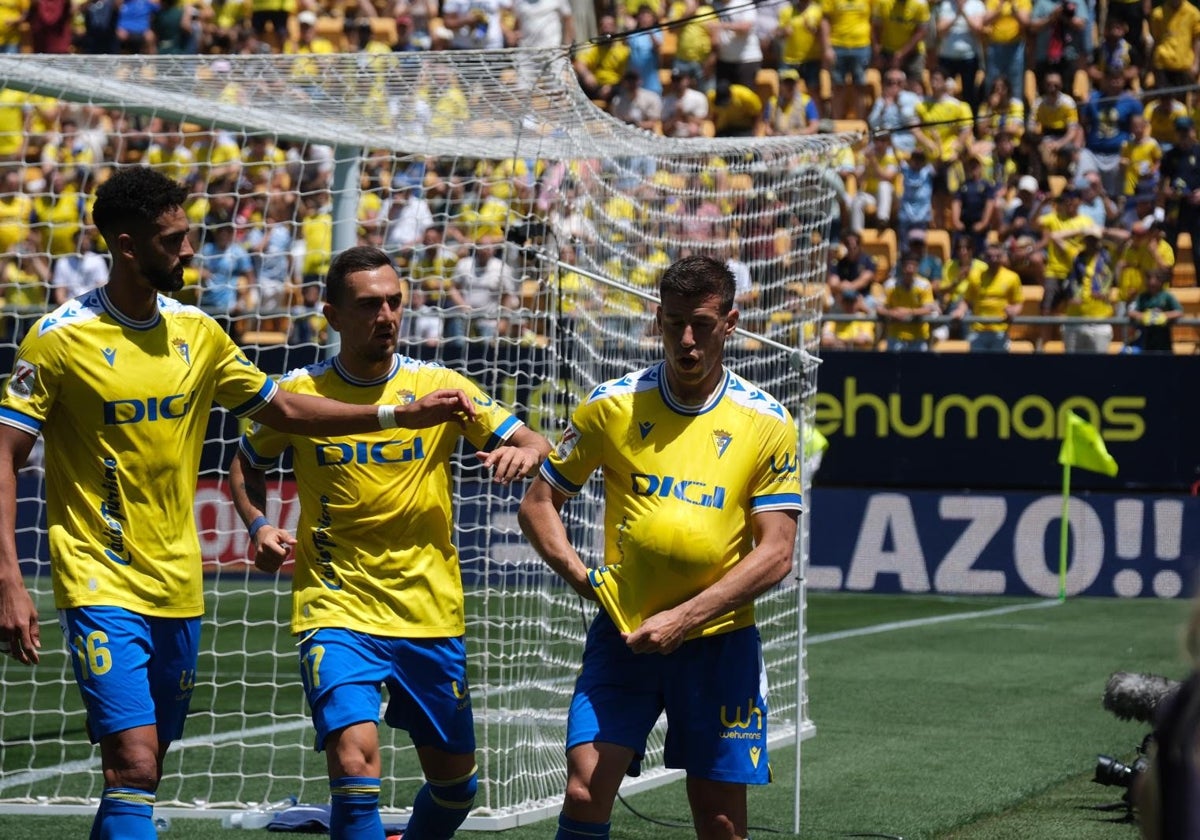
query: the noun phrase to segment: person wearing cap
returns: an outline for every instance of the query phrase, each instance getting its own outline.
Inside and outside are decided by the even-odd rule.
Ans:
[[[883,302],[876,307],[877,316],[885,322],[886,349],[890,352],[928,352],[932,329],[926,318],[939,312],[934,299],[933,287],[929,280],[918,275],[919,257],[911,252],[907,252],[899,259],[897,275],[885,284]]]
[[[322,68],[318,56],[332,55],[338,51],[335,46],[328,38],[317,34],[316,28],[317,18],[316,14],[310,10],[304,10],[297,15],[298,35],[295,39],[288,38],[283,45],[283,52],[287,54],[308,57],[296,61],[292,66],[291,74],[294,81],[302,85],[315,86],[321,82]]]
[[[1074,259],[1067,281],[1070,294],[1066,309],[1067,316],[1090,319],[1112,318],[1116,315],[1114,306],[1119,294],[1116,271],[1118,262],[1130,233],[1120,228],[1103,228],[1094,225],[1079,231],[1082,241],[1081,249]],[[1064,351],[1068,353],[1107,353],[1114,336],[1113,325],[1106,323],[1067,323],[1062,328]]]
[[[709,101],[707,96],[696,88],[696,79],[695,72],[687,66],[677,66],[672,73],[671,82],[664,95],[662,103],[662,131],[665,136],[674,137],[697,137],[702,135],[704,123],[709,113]]]
[[[1053,209],[1037,218],[1033,229],[1040,236],[1034,248],[1045,253],[1043,285],[1044,290],[1040,314],[1047,315],[1059,313],[1070,298],[1070,291],[1067,285],[1067,279],[1071,271],[1073,262],[1082,247],[1080,232],[1093,226],[1093,221],[1079,212],[1080,194],[1074,188],[1065,188],[1055,200]]]
[[[1001,207],[1001,220],[998,233],[1000,241],[1006,242],[1017,237],[1031,234],[1033,222],[1040,216],[1045,198],[1036,177],[1027,173],[1018,177],[1016,184],[1016,197]]]
[[[978,318],[994,319],[1003,318],[1003,322],[974,321],[966,333],[971,352],[1006,352],[1009,348],[1008,328],[1013,318],[1020,314],[1023,301],[1023,293],[1019,276],[1005,265],[1004,247],[998,240],[986,244],[983,251],[982,270],[970,270],[962,297],[951,312],[952,318],[961,319],[969,312]]]
[[[803,135],[816,133],[819,127],[820,117],[817,105],[799,83],[800,77],[799,71],[792,69],[786,69],[779,72],[779,93],[769,99],[764,117],[768,133],[774,135]]]
[[[792,0],[779,9],[777,36],[782,41],[781,72],[789,70],[795,71],[804,83],[807,92],[811,94],[818,91],[823,58],[826,52],[830,50],[830,26],[820,3],[813,0]]]
[[[906,250],[918,256],[917,274],[928,279],[936,286],[942,281],[944,269],[943,263],[940,256],[929,251],[927,244],[927,231],[923,228],[915,228],[910,231],[906,240]]]
[[[1193,119],[1187,115],[1176,119],[1175,124],[1177,137],[1174,147],[1163,156],[1159,193],[1160,201],[1165,210],[1166,241],[1176,250],[1180,232],[1188,232],[1193,243],[1192,255],[1193,265],[1197,264],[1197,253],[1200,249],[1200,146],[1197,142],[1196,128]]]

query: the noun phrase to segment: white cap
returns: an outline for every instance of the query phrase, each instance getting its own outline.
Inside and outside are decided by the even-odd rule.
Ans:
[[[298,23],[305,25],[315,25],[317,22],[317,16],[312,10],[303,10],[297,16]]]
[[[1034,193],[1038,192],[1038,181],[1033,175],[1022,175],[1018,181],[1018,190]]]

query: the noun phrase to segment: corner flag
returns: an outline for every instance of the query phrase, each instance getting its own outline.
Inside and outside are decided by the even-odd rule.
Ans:
[[[1098,429],[1074,413],[1067,413],[1067,423],[1058,458],[1058,463],[1063,466],[1076,467],[1105,474],[1111,477],[1117,475],[1118,469],[1117,462],[1108,452]]]
[[[1069,529],[1070,471],[1072,466],[1104,474],[1111,477],[1117,475],[1118,467],[1117,462],[1108,452],[1098,429],[1072,412],[1066,415],[1066,426],[1057,462],[1063,467],[1062,491],[1062,508],[1060,532],[1059,585],[1059,601],[1065,601],[1067,590],[1067,564]]]

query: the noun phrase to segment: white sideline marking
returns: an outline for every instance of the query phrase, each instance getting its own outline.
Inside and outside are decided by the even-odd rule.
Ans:
[[[98,758],[67,762],[58,766],[39,769],[0,778],[0,791],[20,785],[34,783],[68,773],[94,769],[102,764]],[[306,720],[285,724],[277,724],[246,730],[234,731],[183,739],[177,743],[184,745],[198,746],[221,743],[248,737],[273,734],[311,726],[310,722]]]
[[[1057,606],[1062,602],[1054,599],[986,610],[930,617],[897,622],[892,622],[849,630],[808,636],[806,644],[816,644],[949,622],[1009,614],[1034,609]],[[63,774],[95,769],[101,765],[99,759],[71,761],[55,767],[30,771],[0,778],[0,791],[15,787],[34,783]],[[308,720],[183,739],[178,743],[182,746],[197,746],[220,743],[260,735],[268,735],[308,727],[312,724]]]
[[[807,637],[807,644],[819,644],[825,642],[871,635],[905,629],[963,620],[1009,614],[1034,609],[1058,606],[1061,602],[1055,599],[978,611],[944,615],[876,625],[829,633],[811,635]]]

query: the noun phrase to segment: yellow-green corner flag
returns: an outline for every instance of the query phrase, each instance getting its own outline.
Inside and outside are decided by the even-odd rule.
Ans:
[[[1060,527],[1059,601],[1065,601],[1066,597],[1068,539],[1069,540],[1070,467],[1076,467],[1104,474],[1113,477],[1119,472],[1117,463],[1107,450],[1099,430],[1094,426],[1073,413],[1067,413],[1066,426],[1057,462],[1063,466],[1062,493],[1062,507]]]
[[[1117,475],[1118,469],[1117,463],[1107,450],[1099,430],[1094,426],[1073,413],[1067,413],[1067,421],[1057,463],[1070,467],[1076,467],[1105,474],[1111,477]]]

